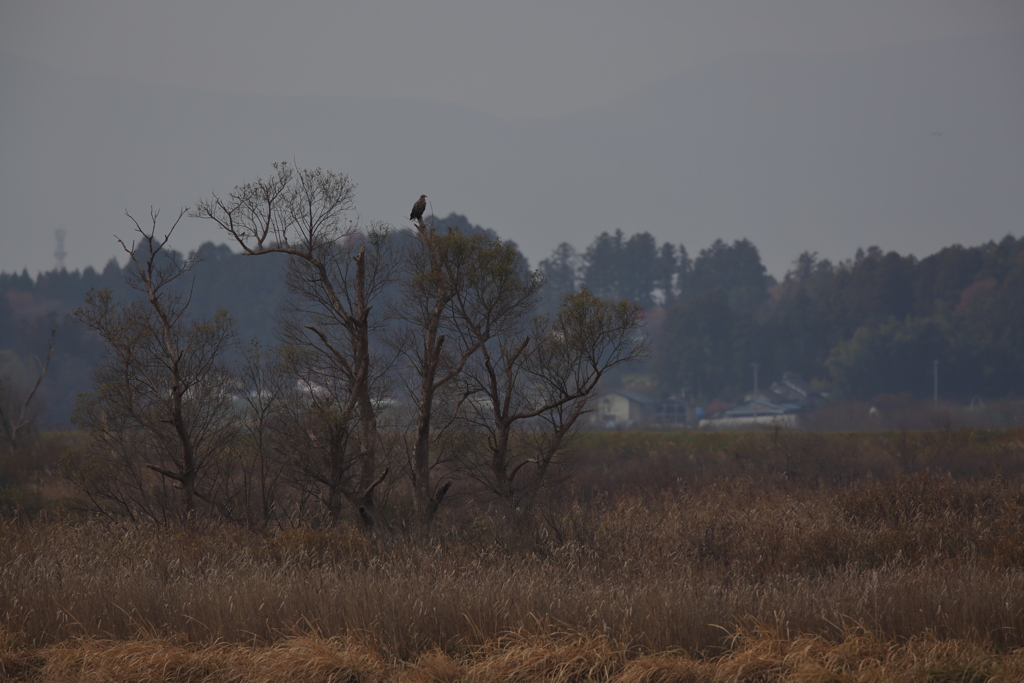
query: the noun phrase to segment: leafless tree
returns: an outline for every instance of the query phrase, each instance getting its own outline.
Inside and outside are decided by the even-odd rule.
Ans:
[[[512,302],[508,292],[495,291],[493,284],[501,268],[525,268],[515,248],[483,235],[467,236],[454,229],[439,231],[427,226],[420,215],[416,220],[416,233],[404,254],[405,273],[396,302],[395,318],[402,322],[393,331],[389,341],[400,357],[398,373],[413,404],[410,424],[398,431],[404,447],[404,465],[412,485],[419,522],[428,526],[447,494],[453,481],[436,475],[452,462],[461,448],[464,435],[451,429],[465,395],[460,392],[454,382],[484,341],[483,337],[459,334],[453,303],[467,292],[476,292],[482,297],[498,297],[487,303],[502,312],[493,311],[498,319],[523,302]]]
[[[375,490],[388,474],[379,461],[378,395],[386,373],[387,359],[377,361],[381,347],[373,341],[384,321],[381,315],[385,307],[374,305],[385,294],[396,264],[389,254],[389,227],[377,223],[365,231],[346,219],[346,212],[353,208],[354,186],[346,175],[320,169],[301,169],[279,162],[273,176],[236,187],[227,197],[214,196],[197,204],[193,215],[212,221],[250,255],[289,254],[288,285],[294,299],[283,330],[289,344],[313,351],[323,373],[332,372],[344,389],[330,409],[345,422],[344,438],[337,442],[345,458],[355,463],[355,483],[343,493],[368,526],[375,519]]]
[[[34,403],[40,386],[44,379],[53,355],[56,327],[51,332],[47,353],[44,361],[39,362],[35,380],[30,389],[26,391],[20,384],[13,369],[0,373],[0,441],[12,451],[16,450],[23,440],[33,429],[37,415],[36,409],[38,402]]]
[[[298,496],[299,512],[304,512],[311,501],[315,501],[331,523],[337,523],[350,504],[359,485],[360,463],[354,444],[358,443],[358,419],[345,407],[351,403],[349,387],[343,378],[329,366],[325,366],[315,350],[299,346],[285,346],[280,349],[289,385],[283,393],[275,414],[272,442],[285,482]],[[364,507],[360,515],[370,514]],[[373,520],[364,520],[369,526]]]
[[[504,302],[508,312],[482,305],[487,300],[466,292],[458,298],[458,312],[464,333],[479,340],[479,353],[459,380],[469,398],[463,412],[472,428],[483,435],[463,456],[468,474],[513,510],[529,506],[539,490],[553,478],[555,468],[564,461],[569,441],[605,373],[616,366],[637,361],[648,353],[646,338],[640,326],[640,307],[624,300],[616,302],[600,299],[586,289],[566,296],[556,314],[525,322],[520,308],[512,306],[516,301],[534,300],[535,286],[510,279],[504,287],[513,293],[493,300]]]
[[[233,377],[224,358],[235,342],[234,324],[223,309],[207,320],[191,320],[187,314],[192,286],[184,281],[197,259],[194,254],[183,260],[166,248],[172,234],[186,211],[182,211],[163,237],[157,237],[157,212],[150,211],[151,226],[146,230],[131,216],[138,242],[119,242],[133,264],[127,275],[128,284],[143,297],[128,303],[115,300],[109,290],[88,292],[85,305],[75,310],[72,316],[90,330],[98,332],[104,343],[104,356],[95,371],[95,389],[81,397],[74,420],[92,436],[76,476],[97,503],[112,503],[130,516],[140,514],[168,522],[173,515],[166,506],[173,496],[147,472],[154,473],[178,491],[183,517],[194,517],[199,499],[211,507],[226,505],[230,464],[223,459],[236,434],[232,400]]]
[[[352,206],[353,186],[345,175],[275,164],[275,176],[236,187],[227,198],[215,196],[198,204],[193,214],[213,221],[250,255],[285,253],[291,257],[286,281],[293,298],[282,321],[281,334],[298,388],[287,401],[277,450],[287,464],[291,483],[306,496],[321,500],[333,520],[340,515],[342,498],[358,511],[364,523],[371,526],[376,515],[374,492],[388,474],[383,464],[389,445],[401,445],[392,461],[403,469],[411,484],[418,522],[428,526],[450,490],[456,461],[466,464],[467,415],[477,412],[476,425],[491,434],[487,474],[469,467],[500,495],[512,501],[544,483],[604,372],[646,352],[635,307],[601,301],[588,292],[570,297],[558,315],[544,323],[530,323],[541,282],[513,247],[493,238],[428,227],[421,216],[414,216],[416,233],[397,236],[381,224],[364,231],[344,217]],[[390,414],[408,416],[382,433],[382,399],[398,389],[411,408]],[[489,401],[486,418],[478,409]]]
[[[276,435],[281,423],[285,404],[290,393],[290,379],[273,353],[265,349],[254,340],[244,351],[238,376],[242,412],[240,426],[243,442],[238,454],[238,490],[243,517],[248,524],[262,527],[282,518],[286,512],[282,498],[282,489],[284,485],[285,467],[275,450]]]

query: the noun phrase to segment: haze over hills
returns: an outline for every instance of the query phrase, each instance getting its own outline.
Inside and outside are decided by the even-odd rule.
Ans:
[[[810,250],[832,259],[850,258],[857,247],[874,244],[923,256],[953,242],[972,244],[1021,231],[1024,218],[1024,33],[990,38],[968,38],[828,57],[748,56],[683,73],[606,106],[557,119],[509,122],[462,107],[382,99],[247,97],[68,75],[5,55],[0,58],[0,132],[1,270],[47,270],[53,266],[53,230],[67,228],[68,267],[100,266],[117,251],[112,235],[130,233],[123,209],[144,216],[152,204],[166,216],[206,195],[270,172],[270,162],[287,159],[349,173],[358,184],[356,202],[362,217],[405,225],[409,206],[421,192],[429,195],[435,215],[457,212],[516,241],[534,264],[562,240],[583,248],[602,230],[646,231],[696,252],[716,239],[750,238],[760,249],[769,271],[779,277],[801,251]],[[185,249],[219,237],[204,224],[185,223],[174,246]]]

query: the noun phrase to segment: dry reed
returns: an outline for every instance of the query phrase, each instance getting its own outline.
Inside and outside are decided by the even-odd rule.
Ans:
[[[0,673],[14,680],[199,681],[352,680],[466,681],[533,680],[597,681],[1024,680],[1024,482],[997,476],[966,479],[919,474],[841,485],[731,478],[705,486],[599,496],[509,520],[467,508],[450,510],[428,538],[398,533],[371,537],[350,526],[257,533],[230,526],[173,530],[97,522],[0,522]]]
[[[1016,682],[1024,679],[1024,650],[997,652],[975,643],[921,636],[894,644],[860,629],[849,629],[833,640],[807,634],[787,635],[766,628],[734,634],[731,650],[713,658],[683,651],[641,653],[598,634],[554,632],[543,635],[508,634],[459,655],[433,649],[409,660],[399,659],[358,639],[294,636],[270,645],[244,645],[219,642],[196,647],[166,639],[137,639],[118,641],[87,638],[31,649],[10,644],[10,638],[0,639],[0,673],[10,679],[40,683],[195,682],[199,683],[354,682],[395,681],[406,683],[450,682],[503,683],[522,681],[636,683],[703,682],[835,682],[927,681],[931,683]]]

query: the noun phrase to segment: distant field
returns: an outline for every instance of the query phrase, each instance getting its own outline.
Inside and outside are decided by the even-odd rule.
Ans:
[[[781,430],[719,432],[697,431],[634,431],[582,433],[577,445],[578,469],[571,483],[583,492],[659,488],[682,485],[695,486],[737,477],[759,481],[838,485],[916,473],[946,473],[958,477],[1024,475],[1024,429],[958,429],[861,432],[813,432]]]

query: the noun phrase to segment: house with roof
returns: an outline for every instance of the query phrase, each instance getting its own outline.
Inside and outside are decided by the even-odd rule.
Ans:
[[[698,426],[707,429],[738,429],[754,427],[781,427],[794,428],[799,425],[799,414],[801,410],[801,406],[795,403],[777,403],[760,396],[756,396],[747,399],[726,409],[718,417],[700,420]]]
[[[772,383],[769,389],[769,395],[774,402],[781,403],[791,403],[799,405],[803,409],[812,408],[816,406],[821,399],[821,395],[813,391],[810,385],[798,374],[788,371],[783,373],[782,379]]]
[[[822,401],[822,396],[813,391],[808,383],[795,373],[785,372],[780,380],[772,383],[768,391],[751,393],[745,396],[743,401],[729,407],[713,418],[700,420],[699,424],[700,428],[717,429],[735,429],[753,427],[783,427],[794,428],[799,426],[800,414],[814,409]]]
[[[633,391],[625,390],[617,390],[604,393],[595,402],[593,412],[591,416],[591,424],[598,429],[611,429],[629,427],[633,426],[644,421],[657,402],[651,398]]]
[[[591,419],[591,426],[598,429],[617,429],[633,427],[642,424],[653,424],[667,426],[677,426],[685,424],[696,424],[696,408],[694,404],[674,398],[663,401],[633,391],[621,389],[604,393],[595,401]]]

